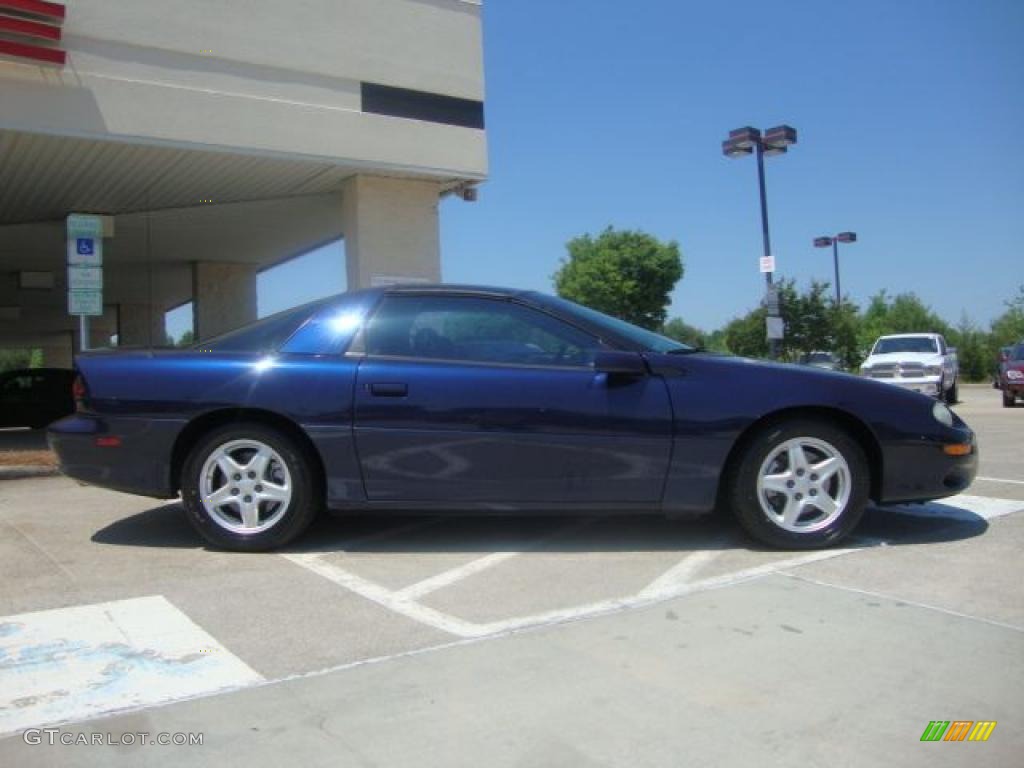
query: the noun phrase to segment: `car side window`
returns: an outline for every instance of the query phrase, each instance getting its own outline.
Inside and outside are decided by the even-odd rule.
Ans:
[[[588,366],[601,345],[596,338],[550,315],[507,300],[456,296],[386,296],[366,328],[364,345],[366,354],[486,363],[529,365]]]
[[[5,401],[10,402],[24,402],[30,400],[33,392],[35,381],[38,377],[34,377],[30,373],[9,378],[4,383],[2,389],[2,396]]]

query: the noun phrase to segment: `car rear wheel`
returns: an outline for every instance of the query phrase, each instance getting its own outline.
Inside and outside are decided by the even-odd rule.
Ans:
[[[727,481],[730,505],[745,531],[756,540],[774,547],[799,550],[823,548],[835,544],[848,535],[861,519],[868,500],[870,484],[869,467],[862,448],[848,433],[821,420],[792,419],[763,430],[745,447]]]
[[[1002,393],[1003,407],[1010,408],[1015,407],[1015,402],[1016,398],[1014,392],[1008,389],[1002,389]]]
[[[241,423],[227,426],[214,430],[202,438],[188,456],[182,474],[182,499],[190,522],[209,543],[221,548],[238,551],[263,551],[282,546],[302,533],[314,518],[322,503],[311,461],[304,450],[290,437],[275,429],[256,423]]]

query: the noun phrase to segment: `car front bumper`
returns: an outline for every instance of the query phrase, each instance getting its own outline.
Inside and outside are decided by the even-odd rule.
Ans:
[[[49,425],[47,436],[50,447],[57,454],[60,472],[83,483],[135,494],[160,498],[171,498],[176,495],[171,480],[171,458],[175,441],[185,424],[183,420],[99,416],[89,414],[75,414]]]
[[[941,377],[937,376],[924,376],[926,377],[906,378],[894,378],[870,377],[874,380],[931,396],[936,397],[940,394]]]
[[[955,495],[966,490],[974,480],[978,469],[978,447],[974,433],[968,428],[955,430],[961,434],[947,442],[925,441],[911,441],[886,447],[883,480],[879,503],[898,503],[927,501]],[[945,451],[948,446],[969,446],[969,451],[962,455],[951,455]]]

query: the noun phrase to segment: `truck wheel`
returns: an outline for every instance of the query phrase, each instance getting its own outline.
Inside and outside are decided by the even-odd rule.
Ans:
[[[955,378],[949,390],[947,391],[945,399],[946,403],[952,405],[958,403],[958,379]]]

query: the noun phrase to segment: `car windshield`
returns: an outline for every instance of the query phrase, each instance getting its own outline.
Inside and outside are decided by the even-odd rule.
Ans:
[[[911,336],[907,337],[892,337],[879,339],[873,351],[874,355],[906,352],[911,353],[934,353],[938,352],[937,342],[934,338],[922,336]]]
[[[1008,359],[1014,361],[1024,361],[1024,343],[1022,343],[1010,348],[1009,352]]]
[[[808,362],[832,362],[833,360],[831,353],[823,352],[815,352],[810,354],[806,357]]]
[[[596,329],[602,329],[612,336],[624,339],[650,352],[667,353],[694,352],[695,348],[670,338],[568,300],[557,297],[544,296],[545,303],[580,318]]]

